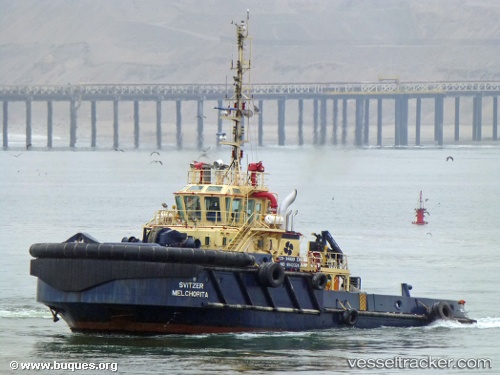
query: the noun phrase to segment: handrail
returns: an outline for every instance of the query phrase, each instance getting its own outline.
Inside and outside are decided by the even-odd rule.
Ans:
[[[205,213],[211,212],[215,212],[215,220],[211,220],[203,216],[203,210],[185,210],[187,217],[183,219],[177,210],[169,209],[161,209],[156,211],[152,219],[144,225],[147,226],[145,227],[167,225],[186,225],[194,224],[195,227],[201,223],[204,225],[219,225],[224,224],[230,226],[238,227],[241,229],[248,225],[251,228],[269,228],[271,227],[264,222],[264,214],[260,214],[261,218],[260,220],[255,220],[255,213],[249,214],[243,210],[237,212],[238,215],[238,220],[236,220],[236,216],[230,217],[231,214],[235,214],[236,212],[232,211],[213,210],[215,211],[205,210]]]
[[[241,186],[252,184],[253,187],[262,188],[266,186],[265,179],[265,175],[268,173],[260,172],[234,172],[228,173],[227,170],[217,170],[212,168],[206,169],[197,169],[193,168],[188,171],[188,175],[187,180],[188,184],[221,185]],[[252,183],[252,173],[255,176]]]
[[[310,252],[305,256],[301,256],[301,269],[308,271],[312,271],[316,272],[326,268],[327,269],[348,270],[348,263],[347,256],[344,254],[329,252],[326,253],[326,257],[323,252],[316,251]]]

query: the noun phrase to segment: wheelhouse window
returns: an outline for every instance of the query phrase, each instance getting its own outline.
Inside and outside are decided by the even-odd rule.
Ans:
[[[201,211],[200,200],[198,196],[194,196],[186,195],[188,196],[184,196],[184,202],[186,209],[186,213],[189,220],[197,220],[201,219]]]
[[[208,221],[219,222],[221,221],[220,202],[220,198],[218,197],[205,197],[205,204],[206,218]]]
[[[246,209],[246,213],[248,220],[248,222],[259,221],[262,219],[262,215],[263,205],[262,201],[259,199],[249,199],[247,203]]]
[[[231,206],[231,212],[233,216],[233,218],[235,222],[239,222],[240,221],[241,207],[241,199],[239,198],[233,198],[233,203]]]
[[[225,209],[226,219],[225,217],[226,223],[230,221],[230,215],[231,199],[230,197],[226,197],[225,200]]]
[[[249,224],[250,223],[254,220],[255,216],[254,214],[255,204],[255,200],[253,199],[249,199],[247,204],[247,208],[246,212],[248,220]]]
[[[185,213],[184,208],[183,201],[181,196],[175,196],[175,199],[177,207],[177,211],[180,219],[183,221],[185,220]]]
[[[240,220],[242,208],[242,199],[240,198],[234,198],[226,197],[225,199],[226,211],[227,215],[226,218],[226,222],[229,224],[234,223],[238,223]]]
[[[255,219],[256,221],[260,221],[261,220],[262,208],[262,202],[258,201],[255,205]]]

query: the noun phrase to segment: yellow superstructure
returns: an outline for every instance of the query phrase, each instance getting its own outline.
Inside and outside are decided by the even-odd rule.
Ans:
[[[143,241],[171,246],[221,250],[236,252],[245,252],[262,255],[256,258],[261,262],[279,262],[287,272],[304,272],[313,273],[313,282],[326,289],[339,290],[350,290],[350,277],[346,257],[329,234],[316,235],[316,240],[308,242],[308,249],[300,249],[304,236],[294,230],[294,219],[296,214],[288,209],[295,199],[296,189],[278,205],[278,196],[270,191],[265,183],[265,168],[261,161],[248,164],[246,172],[242,170],[243,145],[246,141],[243,118],[253,116],[253,112],[249,110],[252,98],[248,85],[244,86],[243,75],[250,70],[250,60],[246,60],[244,54],[244,44],[248,34],[248,17],[246,21],[236,25],[238,45],[238,59],[232,66],[236,73],[234,77],[234,95],[229,99],[226,107],[216,107],[221,113],[221,118],[232,121],[231,139],[219,143],[231,147],[231,162],[227,164],[220,160],[211,163],[193,162],[190,166],[187,178],[187,185],[174,193],[175,204],[168,208],[157,211],[153,219],[144,226]]]

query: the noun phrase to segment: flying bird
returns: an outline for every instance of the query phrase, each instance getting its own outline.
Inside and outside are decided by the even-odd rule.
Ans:
[[[198,160],[199,159],[203,157],[207,158],[208,160],[208,156],[207,151],[212,147],[210,146],[206,147],[208,148],[202,148],[201,150],[203,153],[199,156]]]
[[[161,204],[164,209],[167,209],[168,207],[169,206],[165,203],[163,203]]]
[[[149,163],[158,163],[162,165],[163,165],[162,161],[158,160],[154,160]]]
[[[155,151],[151,152],[150,156],[154,156],[152,155],[156,154],[159,156],[160,156],[160,153],[158,151]]]
[[[446,161],[450,161],[448,160],[454,161],[453,157],[452,156],[448,156],[446,159]]]

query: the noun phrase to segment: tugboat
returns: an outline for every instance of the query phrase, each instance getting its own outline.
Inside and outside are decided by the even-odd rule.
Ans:
[[[243,86],[244,73],[250,69],[250,61],[245,60],[244,46],[248,36],[248,13],[245,21],[236,24],[238,58],[235,65],[234,92],[227,107],[219,108],[221,115],[232,122],[232,131],[228,140],[220,142],[230,147],[230,160],[227,164],[219,160],[213,163],[193,162],[190,166],[186,185],[173,194],[175,205],[157,211],[152,219],[144,225],[141,238],[127,237],[118,242],[101,243],[86,233],[78,233],[62,243],[40,243],[31,245],[31,275],[37,277],[37,301],[48,306],[55,322],[62,317],[73,332],[97,332],[139,334],[186,334],[316,330],[346,327],[369,328],[384,326],[406,327],[426,325],[440,319],[449,319],[464,323],[474,323],[465,315],[464,301],[411,297],[409,284],[401,283],[402,295],[379,295],[363,291],[360,277],[350,275],[347,256],[329,232],[321,229],[301,249],[302,234],[294,229],[295,213],[289,209],[297,195],[296,189],[281,201],[265,184],[265,165],[260,161],[243,165],[243,144],[245,140],[244,118],[249,115],[252,98],[248,86]]]

